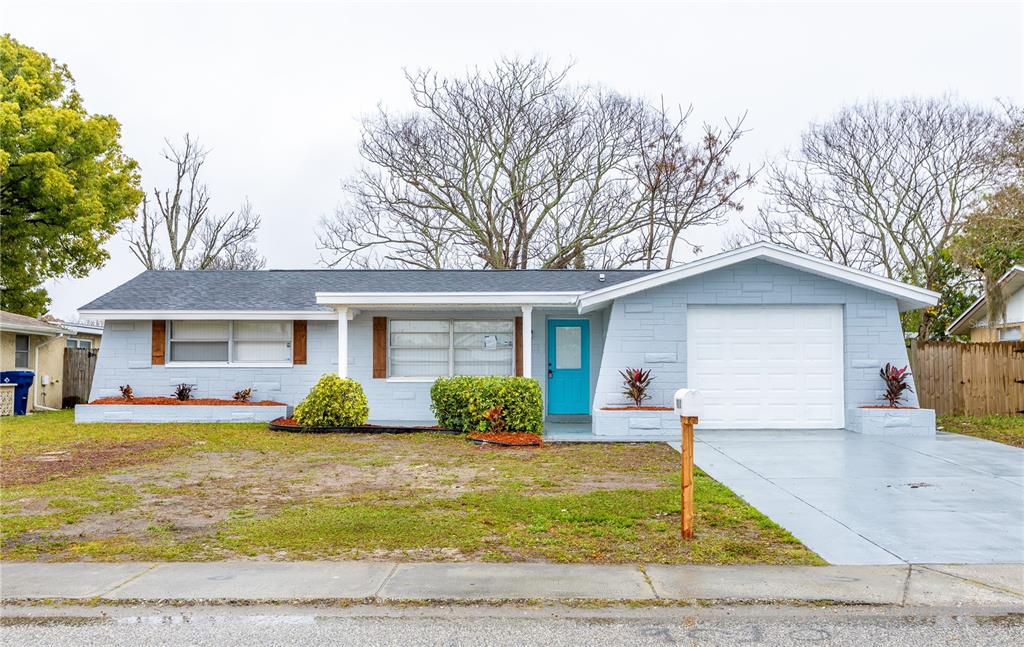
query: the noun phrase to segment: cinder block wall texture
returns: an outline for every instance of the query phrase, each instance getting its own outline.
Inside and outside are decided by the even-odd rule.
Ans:
[[[654,377],[651,405],[670,405],[675,390],[687,386],[687,309],[689,305],[764,304],[841,304],[844,309],[844,341],[845,403],[847,407],[878,403],[883,384],[877,372],[888,361],[901,367],[909,364],[897,304],[894,298],[762,260],[752,260],[689,279],[673,283],[615,300],[608,320],[604,351],[594,401],[594,409],[623,402],[620,370],[631,365],[653,369]],[[916,395],[911,395],[909,405],[917,406]]]

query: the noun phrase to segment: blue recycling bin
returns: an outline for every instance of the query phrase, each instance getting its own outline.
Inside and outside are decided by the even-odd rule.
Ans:
[[[14,415],[25,415],[27,412],[27,408],[29,388],[32,384],[34,379],[34,372],[30,371],[4,371],[0,373],[0,382],[15,385]]]

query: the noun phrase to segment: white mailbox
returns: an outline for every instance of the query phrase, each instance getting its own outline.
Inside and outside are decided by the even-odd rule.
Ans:
[[[683,417],[701,417],[703,414],[703,397],[699,390],[683,388],[676,391],[674,398],[674,403],[675,415]]]

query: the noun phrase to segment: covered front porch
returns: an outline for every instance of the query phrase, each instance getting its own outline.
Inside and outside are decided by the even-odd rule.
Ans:
[[[421,424],[433,417],[429,390],[437,378],[460,375],[514,375],[536,379],[542,389],[544,419],[551,417],[561,431],[562,423],[573,422],[565,427],[580,434],[590,429],[577,421],[589,421],[604,348],[606,312],[580,314],[574,304],[575,294],[497,295],[479,293],[423,295],[387,294],[317,294],[318,302],[335,310],[334,350],[324,345],[324,351],[336,350],[337,374],[359,380],[369,400],[371,423],[400,422],[406,425]]]

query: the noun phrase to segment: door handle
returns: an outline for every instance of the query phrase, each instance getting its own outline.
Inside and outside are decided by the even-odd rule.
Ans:
[[[552,378],[553,376],[552,365],[549,361],[548,366],[547,374],[548,372],[548,378]]]

